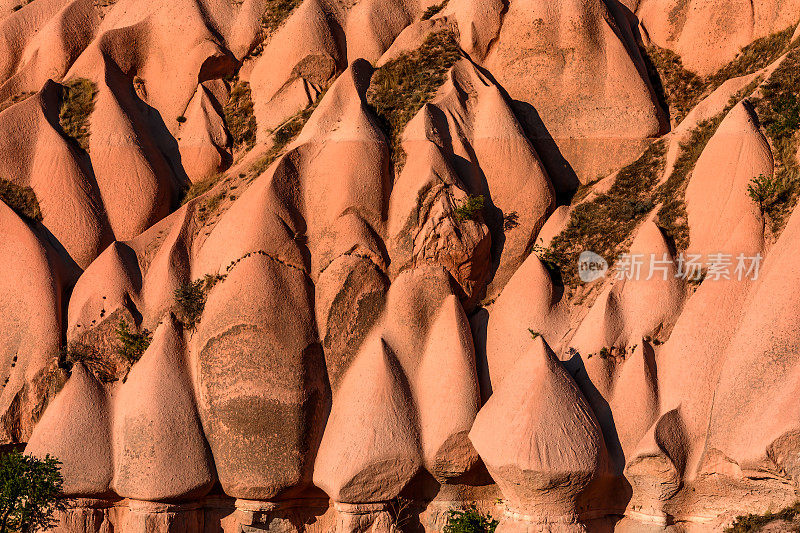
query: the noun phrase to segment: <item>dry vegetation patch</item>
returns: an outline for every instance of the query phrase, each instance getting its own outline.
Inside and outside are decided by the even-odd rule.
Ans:
[[[400,145],[400,137],[406,125],[421,108],[430,100],[445,81],[447,72],[461,57],[461,51],[452,33],[446,30],[430,34],[417,50],[405,53],[381,67],[374,73],[367,94],[367,101],[382,121],[389,135],[396,169],[401,168],[405,160],[405,154]]]
[[[670,50],[653,45],[643,51],[652,83],[663,102],[667,107],[671,118],[675,124],[680,123],[699,102],[729,79],[755,73],[777,60],[788,49],[794,28],[790,27],[783,31],[758,39],[742,49],[735,59],[710,76],[702,77],[686,69],[683,65],[680,57]]]
[[[614,183],[607,192],[575,206],[564,230],[554,238],[546,252],[550,262],[558,265],[564,284],[574,288],[578,283],[577,261],[581,251],[590,250],[605,258],[611,265],[637,226],[655,206],[655,190],[664,168],[665,158],[665,145],[662,140],[651,144],[637,160],[620,171]]]
[[[729,527],[725,529],[725,533],[754,533],[760,531],[766,526],[777,523],[782,523],[786,527],[785,531],[796,531],[800,530],[800,524],[797,523],[800,518],[800,503],[796,503],[792,506],[776,512],[769,512],[760,515],[752,514],[737,517],[733,524]]]
[[[261,18],[261,26],[258,40],[259,44],[250,52],[250,56],[260,56],[263,52],[264,46],[266,41],[285,21],[302,2],[302,0],[269,0],[264,13]]]
[[[249,150],[255,145],[257,127],[250,85],[246,82],[235,80],[231,88],[230,97],[223,110],[225,121],[232,138],[234,150],[242,149]]]
[[[71,81],[63,86],[62,99],[59,116],[59,121],[65,134],[74,141],[82,150],[89,152],[89,119],[94,108],[97,91],[96,85],[88,79],[79,78]]]
[[[448,4],[449,0],[445,0],[438,4],[435,4],[426,9],[421,18],[421,20],[425,21],[430,19],[442,11]]]
[[[33,92],[23,92],[18,94],[17,94],[0,103],[0,112],[1,112],[15,104],[23,101],[37,93]]]
[[[793,48],[769,79],[761,88],[759,98],[753,99],[754,107],[772,146],[776,167],[775,175],[766,183],[757,181],[752,185],[761,186],[760,191],[766,193],[760,205],[770,221],[770,228],[774,235],[778,235],[784,227],[800,195],[800,165],[797,159],[798,149],[800,149],[800,48]]]
[[[37,198],[35,193],[31,187],[23,186],[18,185],[8,180],[0,178],[0,199],[19,215],[24,218],[31,220],[42,221],[42,216]]]

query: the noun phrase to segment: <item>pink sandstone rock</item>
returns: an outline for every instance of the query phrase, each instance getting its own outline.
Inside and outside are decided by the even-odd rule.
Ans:
[[[108,394],[81,363],[75,363],[71,378],[47,410],[31,436],[25,452],[41,458],[48,454],[62,462],[61,471],[65,480],[63,491],[66,496],[97,497],[108,495],[113,473],[111,438],[111,415]]]
[[[270,500],[304,489],[310,484],[313,452],[321,433],[328,397],[323,358],[313,323],[311,286],[305,272],[260,253],[256,253],[241,260],[209,295],[203,318],[193,339],[193,358],[195,386],[198,392],[198,407],[205,434],[210,445],[220,482],[226,494],[239,498]]]
[[[723,252],[732,252],[730,241],[732,233],[738,231],[751,237],[746,249],[736,251],[755,253],[763,248],[764,221],[758,206],[749,196],[747,190],[751,180],[761,175],[772,176],[774,167],[772,155],[766,139],[759,130],[749,104],[741,103],[731,110],[709,142],[698,161],[686,191],[686,206],[690,231],[690,252],[708,254]]]
[[[0,201],[0,253],[5,259],[4,273],[0,281],[0,306],[5,326],[0,329],[0,412],[2,416],[0,435],[5,442],[25,442],[30,435],[46,403],[45,390],[50,378],[47,369],[51,368],[58,353],[63,333],[62,327],[65,287],[71,284],[77,276],[64,262],[48,243],[41,230],[22,219],[4,203]]]
[[[800,10],[800,4],[795,0],[769,0],[756,3],[740,0],[646,0],[639,3],[636,12],[648,37],[659,46],[675,50],[681,57],[685,67],[702,75],[712,74],[736,57],[740,49],[757,39],[786,29],[797,24],[797,14]]]
[[[374,335],[365,342],[334,395],[332,407],[314,466],[314,483],[325,491],[334,502],[355,503],[383,502],[397,497],[420,468],[422,462],[413,409],[408,400],[409,391],[407,378],[391,349],[380,336]]]
[[[583,531],[576,514],[575,499],[589,485],[599,468],[604,448],[603,438],[594,416],[578,388],[540,337],[531,348],[517,360],[511,371],[496,388],[492,396],[479,412],[469,437],[504,495],[509,510],[526,517],[514,519],[504,518],[504,522],[529,521],[539,527],[546,523],[555,522],[562,525],[564,531]]]
[[[483,63],[518,104],[516,110],[523,121],[535,128],[539,118],[546,129],[538,128],[533,133],[538,138],[552,137],[583,184],[626,164],[638,156],[647,138],[656,135],[663,129],[661,113],[656,104],[638,51],[627,47],[624,36],[628,21],[615,19],[604,2],[597,0],[561,0],[544,4],[530,0],[511,3],[507,12],[496,45]],[[557,160],[555,153],[542,153],[544,159]],[[554,181],[565,177],[553,176]]]
[[[412,391],[418,407],[422,453],[426,468],[441,482],[461,475],[470,469],[479,459],[467,436],[480,406],[474,351],[469,324],[460,303],[455,296],[450,296],[444,302],[435,321],[430,329],[422,361],[416,375],[411,379]]]
[[[153,340],[141,359],[132,368],[125,383],[119,386],[114,399],[113,439],[115,455],[114,492],[123,497],[149,501],[170,501],[195,499],[204,495],[215,481],[214,467],[195,406],[191,381],[185,365],[183,340],[173,317],[168,316],[155,332]]]

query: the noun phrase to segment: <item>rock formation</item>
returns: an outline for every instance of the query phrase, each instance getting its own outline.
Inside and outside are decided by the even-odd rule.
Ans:
[[[0,249],[6,265],[0,287],[0,442],[61,460],[65,503],[52,530],[67,533],[315,531],[441,531],[452,509],[472,508],[497,520],[499,531],[720,531],[744,514],[774,511],[794,504],[800,485],[800,375],[798,367],[800,140],[800,2],[791,0],[0,0]]]

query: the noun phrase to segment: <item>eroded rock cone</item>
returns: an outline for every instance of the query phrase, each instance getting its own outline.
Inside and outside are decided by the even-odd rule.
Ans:
[[[61,460],[61,473],[65,480],[62,494],[72,497],[100,497],[109,495],[113,474],[113,464],[111,440],[111,415],[107,392],[82,363],[75,363],[70,379],[48,408],[33,433],[26,448],[26,453],[42,458],[48,454]]]
[[[216,479],[214,467],[195,406],[191,381],[185,366],[183,340],[172,317],[167,317],[164,323],[156,330],[152,343],[141,359],[131,370],[125,383],[120,386],[114,401],[114,427],[115,473],[113,486],[117,495],[146,501],[172,501],[198,498],[206,493]]]
[[[604,446],[602,435],[591,409],[572,379],[540,337],[528,352],[520,357],[511,370],[495,388],[492,396],[478,414],[469,436],[506,500],[507,511],[498,527],[498,531],[577,531],[585,531],[576,511],[576,499],[594,478],[600,467]]]
[[[367,341],[349,369],[333,398],[333,404],[314,468],[314,483],[328,494],[334,502],[349,503],[381,503],[396,498],[418,471],[422,463],[413,407],[407,400],[409,393],[408,382],[396,357],[387,344],[380,336],[374,335]]]

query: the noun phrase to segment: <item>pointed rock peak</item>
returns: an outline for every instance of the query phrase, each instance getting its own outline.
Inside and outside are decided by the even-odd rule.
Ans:
[[[601,467],[605,445],[595,417],[575,383],[540,337],[517,362],[478,414],[469,437],[512,508],[545,519],[575,517],[574,500],[592,481]]]
[[[661,260],[662,256],[666,253],[668,258],[672,259],[672,253],[661,229],[657,226],[652,217],[649,217],[642,225],[637,232],[631,245],[629,254],[643,254],[649,258],[650,254],[655,254],[656,259]]]
[[[66,496],[100,496],[108,493],[112,477],[112,466],[109,411],[106,391],[80,361],[73,366],[72,375],[62,390],[48,407],[35,429],[26,448],[26,453],[39,457],[49,454],[62,462],[62,474],[65,480],[63,492]]]
[[[317,456],[314,471],[314,483],[325,491],[334,501],[357,503],[385,501],[395,498],[417,472],[421,463],[415,417],[408,402],[409,392],[402,370],[386,340],[376,335],[367,341],[345,376],[333,399],[333,405]]]
[[[175,376],[180,370],[179,365],[182,365],[183,339],[180,333],[180,327],[177,323],[175,317],[170,312],[158,326],[149,345],[138,362],[134,364],[123,386],[127,388],[141,386],[147,386],[153,382],[162,380],[169,376]]]

